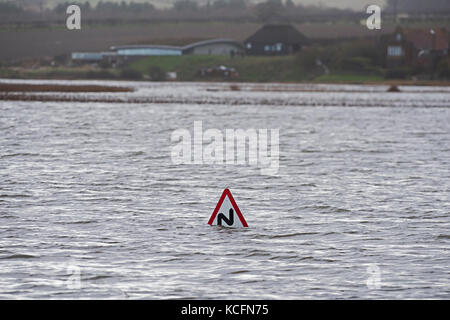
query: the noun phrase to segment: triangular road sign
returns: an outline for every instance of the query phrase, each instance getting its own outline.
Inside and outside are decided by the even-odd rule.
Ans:
[[[210,225],[217,225],[226,227],[239,228],[244,228],[249,227],[243,216],[232,195],[229,189],[225,189],[222,194],[218,203],[208,223]]]

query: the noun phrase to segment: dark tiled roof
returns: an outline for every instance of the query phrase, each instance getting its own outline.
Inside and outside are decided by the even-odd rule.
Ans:
[[[277,25],[265,25],[260,29],[253,35],[246,40],[246,42],[257,43],[273,43],[296,44],[303,44],[307,42],[307,38],[304,35],[291,25],[283,24]]]

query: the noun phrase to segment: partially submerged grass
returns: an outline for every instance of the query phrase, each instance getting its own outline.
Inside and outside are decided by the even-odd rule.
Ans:
[[[131,92],[134,90],[132,88],[122,87],[104,86],[94,85],[65,85],[43,84],[20,84],[0,83],[0,92],[63,92],[67,93],[72,92],[97,93],[106,92]]]
[[[314,79],[314,82],[319,83],[350,83],[359,84],[371,82],[372,83],[381,83],[386,80],[381,76],[373,75],[366,75],[344,74],[330,74],[328,75],[323,75],[318,77]]]

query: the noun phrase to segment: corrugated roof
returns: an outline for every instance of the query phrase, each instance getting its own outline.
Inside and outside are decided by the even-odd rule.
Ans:
[[[288,24],[278,24],[276,25],[265,25],[260,29],[253,35],[246,40],[247,43],[273,43],[296,44],[302,44],[307,42],[307,38],[293,26]]]
[[[207,40],[194,43],[187,45],[182,48],[184,50],[188,50],[197,47],[199,47],[212,44],[223,43],[233,44],[239,46],[243,48],[243,46],[241,43],[231,39],[210,39],[212,40]]]
[[[119,50],[136,49],[156,49],[175,50],[182,50],[182,47],[165,45],[126,45],[122,46],[114,46],[109,49],[113,51]]]

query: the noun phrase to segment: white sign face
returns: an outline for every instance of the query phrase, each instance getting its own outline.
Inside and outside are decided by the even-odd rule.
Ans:
[[[208,224],[232,228],[244,228],[248,227],[248,225],[244,218],[231,193],[229,189],[225,189],[210,219]]]

